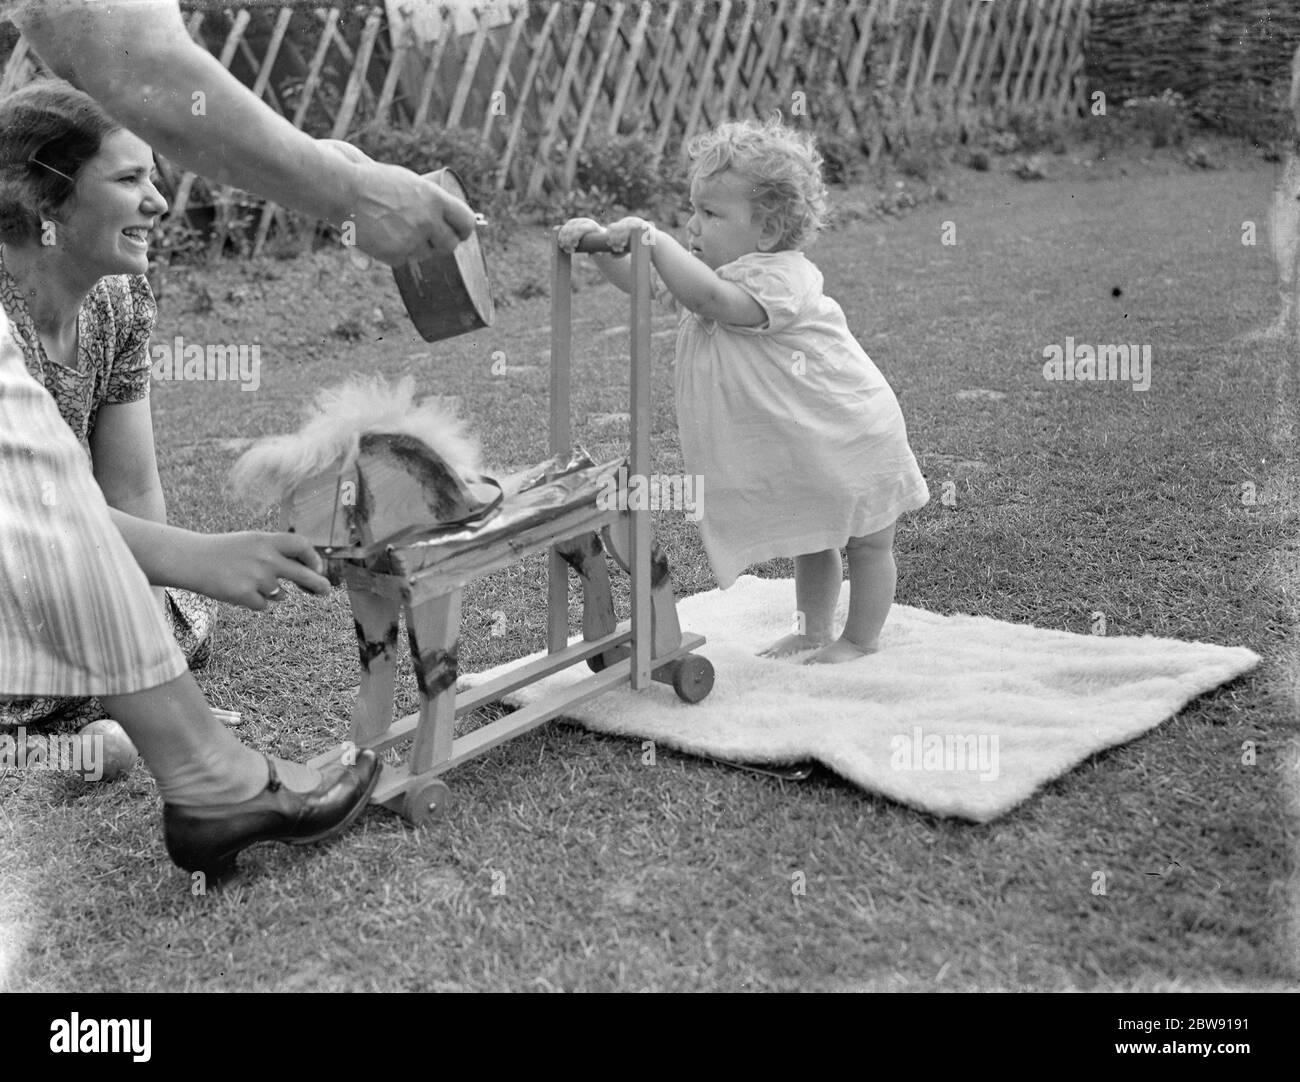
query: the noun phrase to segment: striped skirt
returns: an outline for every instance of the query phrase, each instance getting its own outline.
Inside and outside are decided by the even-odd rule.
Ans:
[[[93,477],[88,456],[61,417],[51,395],[27,374],[22,356],[0,308],[0,696],[60,695],[65,696],[119,695],[147,689],[177,678],[187,666],[144,576],[109,517],[107,504]]]

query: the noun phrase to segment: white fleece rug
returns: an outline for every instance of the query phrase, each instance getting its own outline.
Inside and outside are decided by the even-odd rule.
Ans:
[[[1095,752],[1132,740],[1178,712],[1189,701],[1253,668],[1261,659],[1249,649],[1150,637],[1107,637],[1062,632],[967,615],[945,616],[900,604],[891,609],[878,654],[847,664],[808,666],[754,655],[789,628],[795,595],[793,582],[742,576],[731,589],[701,593],[678,603],[681,626],[708,638],[700,651],[716,668],[715,687],[700,704],[683,704],[669,686],[656,683],[641,693],[624,687],[597,697],[566,713],[592,730],[650,740],[684,752],[756,763],[787,763],[815,760],[866,790],[938,815],[985,822],[1005,813]],[[515,693],[506,701],[522,706],[589,673],[582,664]],[[838,616],[842,625],[848,595],[845,587]],[[475,684],[501,669],[466,679]]]

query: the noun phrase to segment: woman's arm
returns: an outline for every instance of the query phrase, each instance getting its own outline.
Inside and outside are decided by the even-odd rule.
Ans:
[[[335,223],[355,221],[357,247],[392,265],[430,253],[430,246],[449,251],[474,230],[473,211],[433,182],[397,167],[353,160],[300,131],[261,102],[187,35],[176,0],[47,0],[13,16],[37,54],[56,73],[97,99],[108,112],[165,156],[206,177],[261,194],[283,204]]]
[[[327,594],[330,589],[329,581],[318,572],[324,565],[308,540],[296,534],[252,532],[206,535],[142,519],[111,509],[110,516],[150,583],[159,586],[174,586],[259,611],[267,607],[267,598],[283,578],[315,594]]]
[[[137,518],[162,523],[167,521],[165,499],[157,464],[149,398],[127,403],[103,403],[97,413],[94,427],[89,436],[94,475],[110,507]]]
[[[206,535],[166,525],[166,508],[155,453],[148,398],[128,403],[103,403],[90,436],[94,474],[109,505],[111,518],[153,585],[186,588],[216,599],[256,609],[266,608],[265,597],[282,577],[317,593],[327,592],[329,582],[316,573],[321,563],[309,543],[290,534],[248,533]]]
[[[322,565],[309,543],[295,535],[252,532],[208,535],[167,526],[165,501],[156,461],[148,398],[129,403],[105,403],[100,407],[90,439],[94,473],[108,503],[112,519],[152,585],[186,588],[216,599],[256,609],[265,609],[267,596],[282,577],[316,593],[328,592],[328,581],[315,572]]]
[[[157,466],[149,398],[127,403],[102,403],[96,413],[95,424],[89,435],[93,474],[112,512],[165,525],[167,519],[165,498]],[[154,590],[162,601],[163,586],[159,585]]]

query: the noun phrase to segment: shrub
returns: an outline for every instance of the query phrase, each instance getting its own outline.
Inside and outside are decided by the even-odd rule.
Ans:
[[[548,220],[557,221],[573,217],[588,217],[604,222],[630,214],[643,215],[667,226],[679,225],[688,199],[685,164],[672,147],[662,157],[656,153],[649,136],[640,130],[609,136],[589,137],[587,148],[580,153],[576,165],[573,185],[524,208],[540,213]],[[557,158],[563,155],[563,148],[556,148]]]
[[[653,147],[645,134],[634,133],[588,140],[589,148],[582,151],[578,159],[575,175],[576,186],[610,203],[633,211],[650,209],[660,195],[664,185],[660,163]]]
[[[465,187],[469,202],[492,219],[504,211],[505,203],[496,190],[498,156],[485,145],[477,134],[466,129],[445,127],[435,124],[425,124],[415,128],[397,128],[387,125],[372,124],[358,131],[350,141],[377,161],[402,166],[420,174],[426,174],[444,167],[452,168]]]
[[[158,225],[151,240],[151,245],[155,254],[172,263],[200,263],[206,257],[210,241],[208,231],[191,225],[184,217],[179,219],[169,213]]]
[[[1008,115],[1005,122],[1005,128],[1018,139],[1018,149],[1030,154],[1044,150],[1050,150],[1056,153],[1064,152],[1064,146],[1058,123],[1034,111],[1015,111]]]
[[[1188,130],[1188,113],[1186,101],[1178,92],[1167,89],[1160,95],[1126,100],[1123,105],[1123,113],[1126,123],[1138,130],[1147,132],[1150,137],[1150,144],[1154,149],[1166,146],[1183,146]]]
[[[856,136],[849,137],[833,129],[821,129],[816,134],[817,148],[823,159],[822,173],[824,181],[829,184],[848,184],[859,178],[866,158],[866,154],[861,139]]]
[[[909,148],[903,151],[897,156],[896,163],[898,169],[903,174],[922,181],[928,181],[932,171],[938,164],[933,157],[921,151]]]

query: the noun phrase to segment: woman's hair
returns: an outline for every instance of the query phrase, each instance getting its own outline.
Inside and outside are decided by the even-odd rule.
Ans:
[[[751,202],[765,225],[775,226],[779,235],[776,250],[798,249],[808,242],[823,225],[826,212],[826,192],[821,173],[822,159],[811,136],[783,126],[778,113],[765,122],[750,120],[726,123],[691,140],[686,149],[692,161],[689,180],[705,179],[732,169],[753,182]]]
[[[83,166],[99,152],[104,137],[122,128],[94,100],[60,79],[42,79],[0,99],[0,242],[15,244],[33,243],[40,239],[43,219],[48,219],[74,195],[76,178]]]

